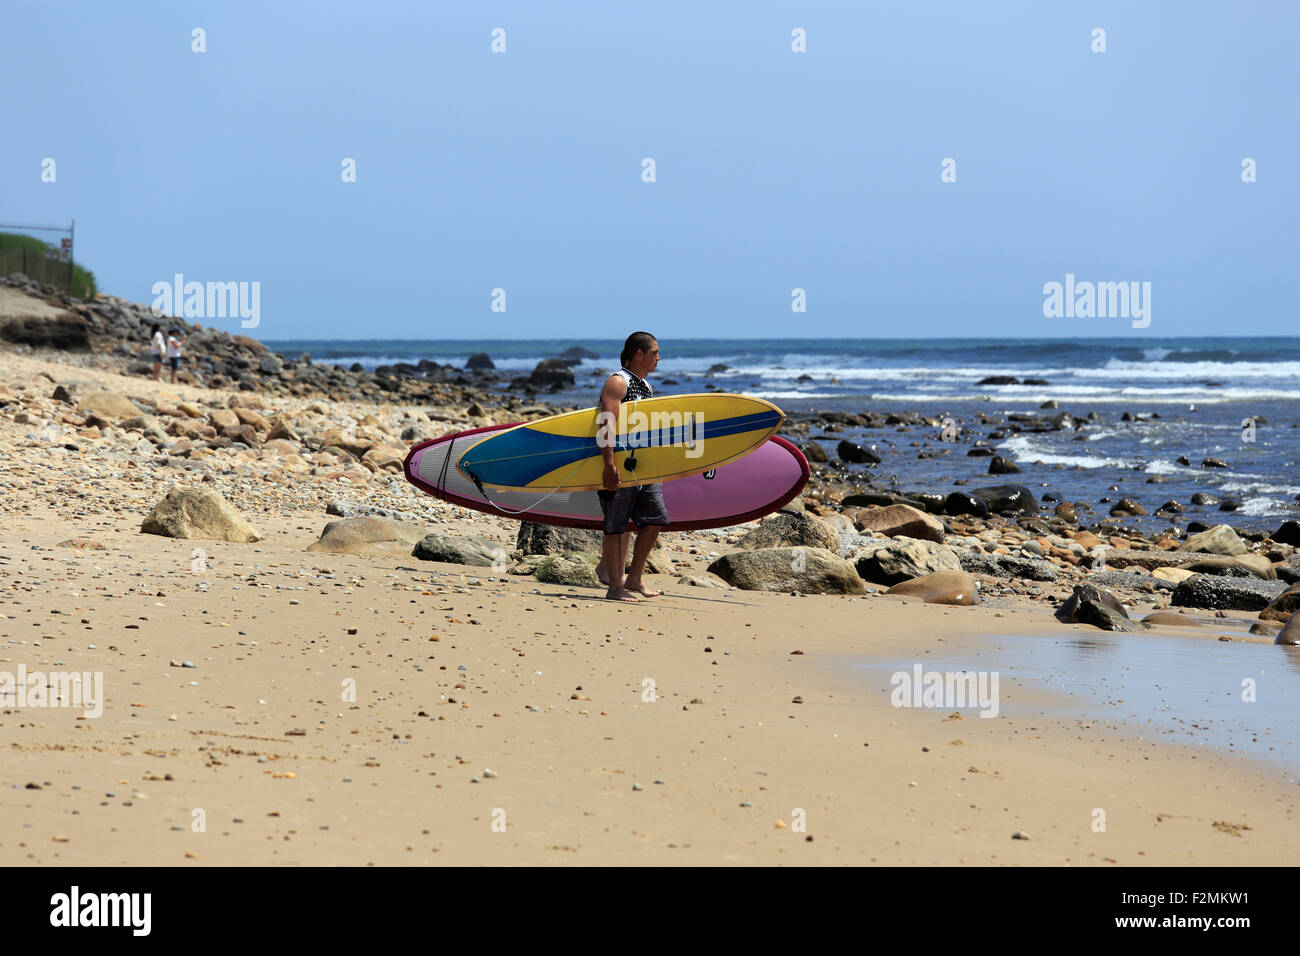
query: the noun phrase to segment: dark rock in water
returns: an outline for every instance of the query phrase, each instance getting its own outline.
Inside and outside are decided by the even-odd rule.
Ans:
[[[561,388],[571,388],[575,383],[575,376],[563,360],[553,358],[541,360],[527,379],[530,385],[538,387]]]
[[[1032,492],[1028,488],[1018,485],[1000,485],[974,489],[973,494],[986,502],[991,512],[1002,514],[1009,513],[1018,514],[1038,512],[1038,503]]]
[[[1271,581],[1198,573],[1178,584],[1171,599],[1171,605],[1213,609],[1259,611],[1265,608],[1287,588],[1283,581]]]
[[[1152,475],[1146,479],[1146,484],[1160,484],[1167,483],[1168,480],[1166,476],[1162,475]]]
[[[13,343],[29,345],[38,348],[49,348],[73,351],[85,351],[90,349],[89,331],[85,318],[70,313],[52,318],[39,318],[31,316],[10,319],[0,326],[0,338]]]
[[[1274,643],[1284,645],[1300,645],[1300,614],[1294,614],[1287,622],[1277,636]]]
[[[1186,511],[1186,507],[1176,500],[1172,499],[1162,504],[1157,510],[1165,513],[1182,513]]]
[[[1055,400],[1049,400],[1044,402],[1040,405],[1040,409],[1055,409],[1059,408],[1059,403]]]
[[[361,373],[365,371],[364,367],[360,362],[355,362],[349,367],[348,371],[355,373]]]
[[[1260,611],[1259,617],[1263,620],[1287,621],[1300,610],[1300,585],[1292,585]]]
[[[944,514],[944,507],[948,496],[941,493],[919,492],[908,492],[906,496],[909,500],[919,502],[927,513],[934,514]]]
[[[584,359],[594,359],[599,358],[599,354],[583,347],[573,346],[560,353],[558,358],[572,364],[578,364]]]
[[[965,515],[970,515],[978,517],[988,517],[990,513],[989,505],[981,498],[969,494],[958,492],[949,493],[945,501],[943,513],[950,516]]]
[[[1240,508],[1241,502],[1235,499],[1224,499],[1219,505],[1218,510],[1222,512],[1234,512]]]
[[[1077,584],[1071,597],[1056,611],[1055,616],[1058,620],[1068,624],[1088,624],[1103,630],[1114,631],[1131,631],[1133,624],[1121,602],[1112,594],[1090,583]]]
[[[721,363],[713,364],[704,374],[709,375],[728,371],[730,367]]]
[[[1143,516],[1147,514],[1145,508],[1132,498],[1125,497],[1121,499],[1111,507],[1109,514],[1114,517]]]
[[[1008,461],[1000,455],[995,455],[991,460],[989,470],[989,474],[1003,474],[1020,473],[1021,469],[1014,462]]]
[[[603,547],[603,533],[597,530],[544,525],[531,522],[522,522],[517,535],[516,549],[527,555],[562,555],[572,552],[589,552],[600,554]]]
[[[814,381],[813,377],[807,373],[799,375],[795,382],[810,382]]]
[[[1300,547],[1300,522],[1293,520],[1288,520],[1281,525],[1277,531],[1273,532],[1271,536],[1273,540],[1282,543]]]
[[[495,369],[495,365],[487,352],[473,353],[467,360],[465,367],[468,370],[491,370]]]
[[[841,440],[837,446],[837,454],[841,460],[850,463],[879,464],[882,460],[875,452],[845,440]]]
[[[1024,378],[1020,384],[1034,386],[1049,386],[1051,383],[1047,380],[1040,378],[1033,377],[1029,378]]]
[[[972,550],[958,552],[961,568],[969,573],[981,573],[1004,578],[1018,578],[1041,581],[1057,581],[1058,573],[1055,567],[1047,561],[1019,556],[989,554]]]
[[[1072,502],[1064,501],[1058,504],[1055,509],[1055,515],[1071,523],[1078,523],[1078,515],[1076,507]],[[1045,494],[1044,499],[1048,497]]]
[[[1176,459],[1176,463],[1185,466],[1190,466],[1191,464],[1190,460],[1185,456],[1180,456]]]
[[[1191,504],[1201,506],[1211,506],[1219,504],[1220,499],[1213,494],[1204,492],[1196,492],[1191,497]]]
[[[810,462],[817,463],[826,463],[829,459],[827,454],[820,444],[810,441],[799,446],[806,459]]]
[[[976,383],[977,386],[994,385],[1017,385],[1021,384],[1020,380],[1014,376],[987,376]]]
[[[1200,521],[1190,521],[1187,526],[1186,530],[1189,535],[1206,531],[1210,529],[1210,526]]]
[[[1201,462],[1202,467],[1213,468],[1225,468],[1229,467],[1226,462],[1224,462],[1220,459],[1208,457]]]
[[[987,457],[992,456],[995,454],[991,448],[980,446],[976,446],[968,450],[967,457]]]

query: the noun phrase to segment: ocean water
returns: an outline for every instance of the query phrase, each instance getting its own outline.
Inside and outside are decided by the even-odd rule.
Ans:
[[[1300,649],[1235,640],[1230,642],[1164,635],[1110,633],[1087,628],[1078,632],[1039,637],[979,636],[979,647],[959,654],[926,656],[921,662],[926,672],[996,672],[999,676],[999,716],[1025,718],[1044,713],[1043,706],[1018,703],[1012,681],[1057,695],[1047,714],[1093,720],[1104,738],[1106,725],[1118,724],[1129,734],[1145,741],[1174,743],[1270,764],[1295,782],[1300,773],[1300,731],[1292,716],[1293,703],[1300,691]],[[911,673],[916,660],[868,661],[849,659],[844,662],[884,696],[893,690],[892,673]],[[1241,635],[1240,627],[1208,632]]]
[[[873,447],[886,459],[880,466],[855,466],[864,487],[944,491],[987,484],[1020,483],[1037,492],[1091,505],[1094,517],[1105,517],[1110,505],[1101,498],[1135,497],[1153,515],[1124,522],[1147,531],[1195,520],[1271,529],[1300,512],[1300,338],[1178,338],[966,340],[900,339],[661,340],[661,363],[652,380],[659,395],[717,389],[768,398],[789,413],[914,411],[937,418],[949,417],[963,429],[959,442],[942,442],[939,428],[846,430],[819,440],[831,454],[841,437]],[[425,359],[462,366],[473,352],[488,352],[501,373],[520,373],[576,344],[601,355],[575,367],[576,389],[546,396],[562,403],[591,404],[602,377],[615,367],[622,340],[448,341],[374,340],[370,341],[268,341],[267,346],[290,357],[308,351],[316,362],[367,367]],[[975,421],[978,415],[1056,414],[1039,408],[1051,400],[1080,420],[1094,410],[1102,420],[1072,431],[1014,433],[989,441],[997,452],[1023,469],[1020,475],[989,476],[987,458],[966,458],[967,449],[994,429]],[[1189,504],[1196,490],[1238,502],[1235,512]],[[1188,508],[1180,523],[1154,517],[1155,509],[1172,498]],[[979,385],[989,376],[1043,379],[1048,385]],[[1224,460],[1228,468],[1200,467],[1207,456]],[[1192,466],[1175,463],[1184,454]]]

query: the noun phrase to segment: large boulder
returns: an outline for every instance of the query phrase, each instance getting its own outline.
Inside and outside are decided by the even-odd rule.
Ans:
[[[419,526],[387,518],[369,516],[346,518],[326,524],[318,541],[312,543],[306,550],[314,552],[353,554],[380,553],[385,554],[408,555],[412,546],[426,533]]]
[[[499,567],[504,571],[509,554],[497,542],[477,537],[455,537],[438,533],[430,533],[421,538],[411,552],[412,556],[420,560],[486,567]]]
[[[1055,617],[1064,623],[1088,624],[1103,630],[1116,631],[1128,631],[1132,629],[1132,623],[1122,603],[1106,590],[1087,583],[1077,584],[1072,595],[1055,613]]]
[[[864,594],[867,588],[850,563],[831,551],[817,548],[778,548],[735,552],[724,555],[713,562],[707,570],[740,589],[785,592],[848,594]]]
[[[947,496],[942,513],[951,516],[969,515],[977,517],[988,517],[990,513],[990,506],[983,498],[962,492],[952,492]]]
[[[1204,574],[1195,574],[1177,585],[1171,598],[1171,605],[1210,609],[1260,611],[1265,608],[1287,588],[1286,583],[1282,582]]]
[[[1000,485],[973,489],[972,494],[985,502],[992,513],[1003,514],[1036,514],[1040,505],[1034,495],[1027,487],[1020,485]]]
[[[1181,552],[1199,552],[1220,555],[1244,555],[1250,553],[1249,547],[1244,543],[1231,526],[1225,524],[1221,524],[1191,536],[1178,547]]]
[[[1150,625],[1194,627],[1201,627],[1200,623],[1191,617],[1180,612],[1164,611],[1155,611],[1142,618],[1142,623]]]
[[[896,584],[885,592],[887,594],[920,597],[923,603],[968,606],[978,604],[980,600],[977,583],[968,573],[958,570],[946,570],[929,574]]]
[[[531,522],[522,522],[517,535],[516,549],[527,555],[561,555],[571,552],[593,552],[600,555],[603,547],[603,532],[595,530],[544,525]]]
[[[255,542],[261,539],[252,526],[217,491],[176,485],[157,503],[141,525],[141,533],[154,534],[173,538],[213,540],[243,543]]]
[[[571,586],[604,587],[598,579],[594,565],[584,560],[577,560],[554,555],[541,556],[533,573],[537,580],[544,583]]]
[[[750,550],[791,547],[820,548],[838,553],[840,544],[838,531],[819,517],[802,512],[781,512],[761,522],[758,527],[746,534],[738,543],[739,548]]]
[[[962,570],[957,554],[951,548],[929,541],[910,538],[898,538],[874,542],[858,549],[848,559],[863,580],[890,585],[939,572]]]
[[[944,534],[944,525],[936,518],[908,505],[894,504],[881,507],[876,506],[860,509],[852,516],[857,529],[891,537],[900,536],[942,543]]]
[[[142,414],[142,410],[133,403],[122,393],[106,390],[96,390],[81,395],[77,402],[77,410],[84,416],[93,414],[110,421],[117,422],[134,418]]]
[[[472,354],[468,359],[465,366],[466,370],[490,370],[495,369],[495,364],[487,353],[482,352]]]
[[[1259,619],[1281,621],[1288,621],[1300,608],[1300,583],[1289,587],[1259,612]]]

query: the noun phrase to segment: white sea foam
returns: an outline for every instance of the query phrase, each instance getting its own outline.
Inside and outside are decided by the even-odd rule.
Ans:
[[[1032,437],[1024,435],[1014,435],[997,446],[1004,456],[1022,464],[1041,462],[1047,465],[1061,464],[1070,467],[1078,467],[1087,469],[1104,468],[1132,469],[1136,463],[1129,460],[1106,457],[1083,455],[1058,455],[1044,452],[1037,449]]]

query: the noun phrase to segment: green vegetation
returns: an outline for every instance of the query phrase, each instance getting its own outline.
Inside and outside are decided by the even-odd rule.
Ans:
[[[20,272],[39,283],[52,285],[74,296],[89,299],[97,294],[96,282],[92,272],[74,263],[69,271],[69,263],[45,258],[49,245],[41,239],[20,234],[0,233],[0,275],[5,276]]]

